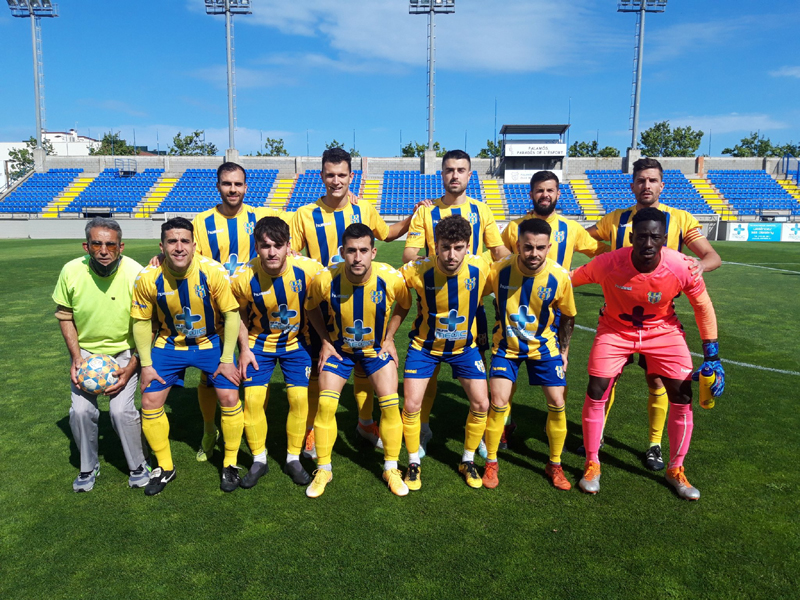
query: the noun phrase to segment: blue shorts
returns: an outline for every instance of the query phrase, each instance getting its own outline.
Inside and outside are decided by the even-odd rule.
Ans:
[[[295,386],[308,387],[311,370],[311,358],[307,350],[302,347],[292,351],[281,353],[267,353],[254,351],[259,370],[255,370],[250,363],[247,367],[247,376],[244,382],[244,387],[267,386],[270,381],[277,362],[279,363],[284,376],[285,384]]]
[[[332,356],[325,363],[322,370],[336,374],[344,379],[348,379],[354,368],[360,366],[368,377],[380,370],[388,364],[394,361],[386,352],[380,352],[377,357],[371,357],[357,356],[340,351],[338,352],[342,357],[341,361]]]
[[[145,392],[155,392],[167,389],[182,379],[186,368],[193,367],[200,369],[207,379],[209,387],[224,389],[238,389],[238,385],[234,384],[221,374],[215,377],[211,376],[218,368],[222,352],[221,348],[178,350],[154,347],[151,354],[154,368],[166,383],[165,385],[154,379],[145,390]],[[234,365],[238,364],[234,358]]]
[[[529,385],[536,386],[562,387],[566,386],[563,368],[563,362],[560,356],[541,360],[537,359],[511,359],[494,355],[491,360],[490,378],[502,377],[516,382],[520,365],[526,363],[528,373]]]
[[[486,373],[482,355],[475,346],[467,348],[459,354],[446,356],[436,356],[424,350],[420,350],[410,347],[407,354],[404,371],[404,377],[414,379],[428,379],[432,377],[437,366],[442,362],[450,364],[454,378],[477,379],[486,379]]]

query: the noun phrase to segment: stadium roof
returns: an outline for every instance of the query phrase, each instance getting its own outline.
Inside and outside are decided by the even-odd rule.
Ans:
[[[500,131],[500,135],[515,134],[536,134],[540,135],[547,134],[552,134],[563,135],[571,125],[503,125]]]

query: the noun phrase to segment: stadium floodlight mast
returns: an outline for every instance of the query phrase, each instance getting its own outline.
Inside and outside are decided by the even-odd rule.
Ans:
[[[58,16],[58,6],[49,0],[7,0],[12,16],[20,18],[31,18],[31,24],[33,54],[36,127],[36,149],[42,149],[42,133],[44,126],[44,88],[41,42],[41,35],[40,18],[54,18]]]
[[[434,77],[435,73],[435,13],[449,14],[455,12],[455,0],[409,0],[409,14],[428,14],[428,20],[428,141],[427,150],[434,150],[434,121],[435,87]]]
[[[638,142],[639,104],[640,106],[643,49],[644,39],[645,17],[646,12],[658,13],[665,12],[667,0],[619,0],[617,11],[628,13],[635,12],[638,16],[638,23],[637,44],[634,65],[634,97],[632,105],[632,136],[631,149],[638,149]]]
[[[227,74],[228,106],[229,150],[235,150],[234,130],[235,126],[235,80],[233,50],[233,25],[232,20],[234,14],[252,14],[251,0],[205,0],[206,13],[212,15],[225,14],[226,30]]]

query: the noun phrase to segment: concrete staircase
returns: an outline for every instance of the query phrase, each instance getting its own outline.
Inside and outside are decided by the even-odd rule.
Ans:
[[[784,189],[800,204],[800,189],[794,181],[790,179],[777,179],[777,183]]]
[[[45,207],[42,210],[42,218],[58,218],[59,214],[76,198],[81,194],[96,177],[83,175],[76,178],[70,186]]]
[[[605,214],[605,210],[599,202],[593,189],[590,182],[585,179],[570,179],[569,184],[577,201],[583,212],[584,218],[588,221],[597,221]]]
[[[711,182],[704,178],[699,177],[688,178],[693,187],[697,190],[700,195],[716,214],[720,215],[721,220],[726,221],[732,221],[736,220],[736,211],[731,208],[728,203]]]
[[[149,218],[152,214],[156,212],[160,205],[166,198],[171,190],[176,184],[179,181],[180,177],[162,175],[155,183],[143,200],[139,204],[134,211],[134,218]]]
[[[506,208],[504,204],[504,192],[500,183],[496,180],[481,180],[482,193],[484,201],[491,210],[496,221],[502,221],[506,220]]]
[[[382,179],[362,179],[361,195],[360,195],[362,200],[371,204],[378,210],[380,209],[380,203],[382,191]]]
[[[269,207],[278,210],[284,210],[290,198],[296,181],[296,177],[289,179],[284,178],[276,180],[272,188],[269,198]]]

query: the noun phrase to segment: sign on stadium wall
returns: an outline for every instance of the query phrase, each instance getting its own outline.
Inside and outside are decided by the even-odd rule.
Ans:
[[[800,242],[800,223],[729,223],[727,231],[726,239],[730,241],[751,241],[774,242]]]
[[[530,183],[531,176],[544,169],[530,170],[514,170],[506,169],[504,173],[504,179],[505,183]],[[559,179],[559,181],[563,181],[563,170],[551,170]]]
[[[517,156],[530,156],[543,157],[552,156],[561,157],[566,156],[567,150],[566,144],[516,143],[510,142],[506,142],[504,149],[504,154],[506,157]]]

